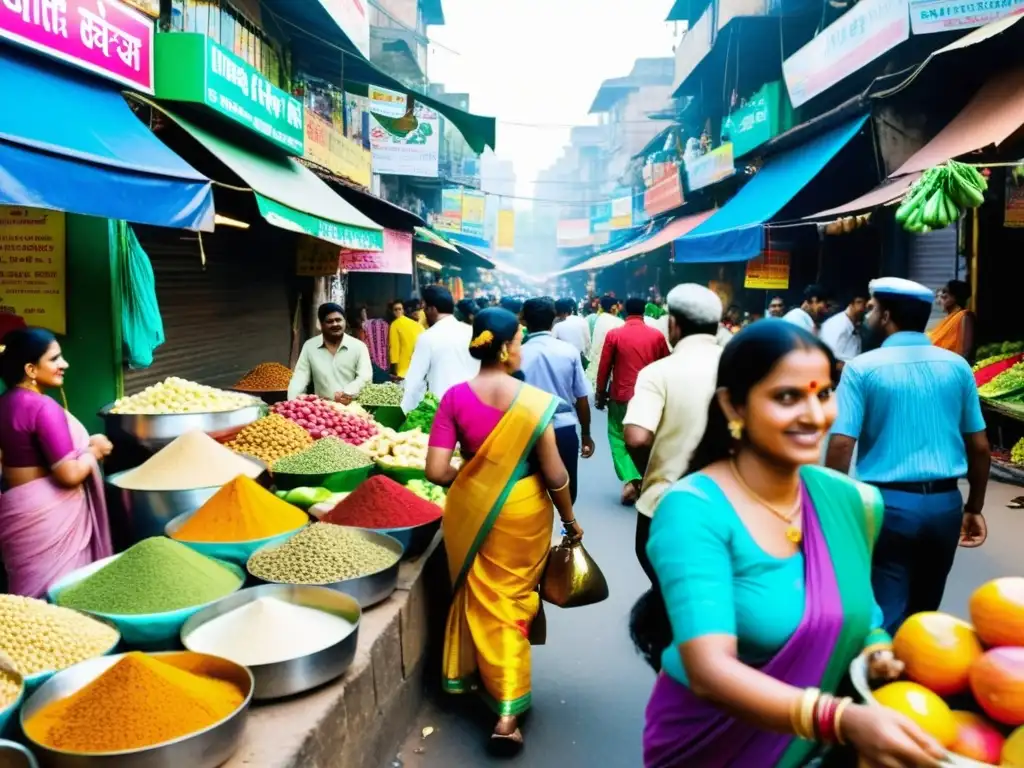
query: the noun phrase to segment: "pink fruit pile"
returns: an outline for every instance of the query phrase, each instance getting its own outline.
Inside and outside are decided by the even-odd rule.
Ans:
[[[272,411],[292,421],[307,431],[314,440],[330,436],[337,437],[352,445],[361,445],[379,432],[376,425],[366,419],[350,414],[343,413],[325,401],[313,395],[303,395],[296,399],[278,403],[272,406]]]

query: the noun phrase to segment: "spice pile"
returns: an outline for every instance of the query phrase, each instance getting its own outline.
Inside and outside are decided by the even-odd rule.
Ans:
[[[16,670],[25,677],[42,672],[62,670],[79,662],[110,651],[119,638],[118,632],[110,626],[78,612],[49,604],[41,600],[0,593],[0,651],[11,659]]]
[[[426,500],[385,476],[376,476],[369,479],[358,487],[321,520],[326,523],[375,529],[391,529],[422,525],[435,521],[441,517],[443,510],[435,503]]]
[[[218,599],[236,590],[242,584],[239,576],[216,561],[196,552],[185,545],[164,537],[152,537],[135,544],[110,563],[81,581],[60,591],[55,602],[61,606],[104,614],[127,615],[163,613],[205,604]]]
[[[146,388],[142,392],[116,400],[110,411],[115,414],[155,415],[226,412],[261,404],[257,399],[245,394],[229,392],[175,377],[170,377],[164,381]]]
[[[369,383],[361,391],[357,399],[360,404],[367,407],[400,406],[404,395],[404,390],[402,386],[393,382],[384,383]]]
[[[222,657],[246,666],[276,663],[311,655],[339,643],[353,631],[354,625],[345,619],[327,611],[295,604],[272,597],[263,597],[216,618],[200,627],[186,638],[188,648],[194,651]]]
[[[429,435],[417,429],[405,432],[399,432],[385,428],[376,436],[371,438],[360,446],[372,459],[385,468],[392,467],[418,469],[425,469]]]
[[[288,367],[276,362],[260,363],[252,369],[235,384],[235,389],[257,392],[287,390],[293,372]]]
[[[172,536],[175,540],[197,542],[243,542],[269,538],[297,530],[305,525],[309,519],[303,512],[265,489],[250,478],[239,476],[224,486],[190,517]]]
[[[312,475],[327,474],[363,468],[373,463],[363,451],[337,438],[329,437],[318,441],[309,448],[300,453],[282,458],[273,464],[272,471],[276,474],[289,474]]]
[[[256,552],[250,557],[247,567],[252,575],[265,581],[296,584],[322,585],[356,578],[381,571],[395,564],[400,559],[399,555],[387,548],[367,540],[351,529],[342,526],[324,523],[314,523],[278,547]]]
[[[292,421],[307,431],[314,440],[329,437],[338,437],[353,445],[359,445],[377,433],[377,427],[373,422],[356,414],[343,412],[327,402],[312,395],[305,395],[297,399],[278,403],[272,406],[272,412],[280,415]]]
[[[413,411],[408,414],[399,431],[404,432],[414,430],[419,430],[429,433],[433,423],[439,403],[437,396],[433,393],[428,392]]]
[[[219,487],[241,474],[251,478],[258,477],[264,470],[260,465],[233,452],[203,432],[193,431],[181,435],[139,466],[114,478],[111,483],[123,489],[146,491],[170,491],[200,488]]]
[[[129,653],[90,683],[70,696],[47,705],[25,723],[25,734],[35,742],[52,749],[93,754],[141,749],[161,744],[205,729],[228,717],[242,705],[244,697],[241,691],[232,683],[204,674],[205,660],[184,653],[159,658],[140,653]]]
[[[313,443],[313,439],[307,431],[293,422],[277,414],[272,413],[243,428],[226,446],[237,453],[253,456],[269,465],[282,457],[296,453],[306,448]]]
[[[0,713],[15,703],[21,693],[21,686],[15,675],[7,670],[4,665],[0,662]]]

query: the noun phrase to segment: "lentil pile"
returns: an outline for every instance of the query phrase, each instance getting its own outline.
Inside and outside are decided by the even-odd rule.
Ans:
[[[304,526],[310,519],[304,512],[279,498],[248,477],[240,476],[225,485],[198,510],[173,534],[172,538],[183,541],[202,542],[242,542],[268,538],[296,530]]]
[[[181,543],[164,537],[152,537],[135,544],[115,560],[87,578],[61,591],[55,599],[59,606],[105,614],[132,615],[168,612],[209,603],[236,590],[242,582],[239,576],[216,561],[198,553]]]
[[[291,368],[276,362],[260,363],[252,369],[235,384],[235,388],[248,391],[280,391],[288,388],[292,374]]]
[[[263,472],[263,466],[238,455],[203,432],[193,431],[181,435],[139,466],[115,478],[112,483],[123,489],[147,491],[169,491],[199,488],[220,487],[239,475],[255,478]]]
[[[377,384],[373,383],[367,384],[360,393],[357,399],[360,404],[371,407],[392,406],[400,406],[404,395],[403,387],[393,382],[386,382]]]
[[[302,452],[280,459],[273,464],[272,469],[273,473],[312,475],[325,474],[362,468],[373,464],[366,453],[340,439],[333,437],[328,437],[318,441]]]
[[[120,637],[115,629],[86,615],[36,599],[0,593],[0,651],[11,659],[16,670],[24,676],[30,676],[41,672],[64,669],[84,660],[103,654],[110,650]]]
[[[252,575],[265,581],[295,584],[322,585],[356,578],[383,570],[395,564],[399,559],[399,555],[383,546],[366,540],[349,528],[321,522],[312,525],[277,547],[255,553],[250,557],[247,567]]]
[[[224,719],[240,707],[244,700],[242,692],[232,683],[209,676],[207,660],[188,654],[177,654],[159,658],[136,652],[127,654],[93,681],[72,695],[47,705],[25,723],[25,734],[38,743],[54,749],[94,754],[150,747],[200,731]]]
[[[281,458],[297,453],[312,445],[313,439],[307,431],[296,424],[280,415],[272,413],[243,428],[226,446],[237,453],[253,456],[269,465]]]
[[[382,476],[374,476],[361,484],[321,520],[326,523],[376,529],[401,528],[420,525],[435,521],[442,516],[443,510],[436,504],[424,499],[389,478]]]

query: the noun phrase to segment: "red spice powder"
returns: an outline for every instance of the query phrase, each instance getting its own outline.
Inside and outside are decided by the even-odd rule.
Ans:
[[[361,484],[320,521],[329,523],[375,529],[402,528],[424,524],[439,519],[443,511],[438,505],[421,498],[398,483],[385,476],[373,476]]]

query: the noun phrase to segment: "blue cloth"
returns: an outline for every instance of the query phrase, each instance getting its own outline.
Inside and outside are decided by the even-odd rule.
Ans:
[[[959,543],[963,509],[963,498],[958,490],[928,495],[881,489],[885,510],[882,529],[875,548],[872,575],[873,589],[883,612],[885,627],[892,635],[908,616],[919,612],[939,610],[946,583]]]
[[[888,338],[880,348],[863,354],[846,364],[838,389],[838,415],[832,431],[858,440],[857,478],[870,483],[913,482],[965,477],[968,467],[963,435],[984,431],[985,426],[976,385],[970,366],[958,354],[933,346],[925,333],[899,332]]]
[[[828,164],[831,159],[859,132],[867,119],[865,114],[794,149],[770,159],[760,171],[711,217],[687,234],[675,241],[675,262],[686,263],[747,261],[762,253],[764,224],[769,221]]]
[[[117,86],[35,56],[29,60],[6,46],[0,59],[0,96],[5,106],[0,111],[0,203],[36,207],[161,226],[212,231],[214,214],[211,182],[187,164],[159,140],[128,106]]]
[[[554,428],[575,427],[579,424],[575,409],[575,403],[578,398],[590,396],[590,386],[584,371],[579,351],[571,345],[555,338],[550,331],[529,335],[521,350],[521,369],[527,383],[554,395],[560,399],[553,421]]]

